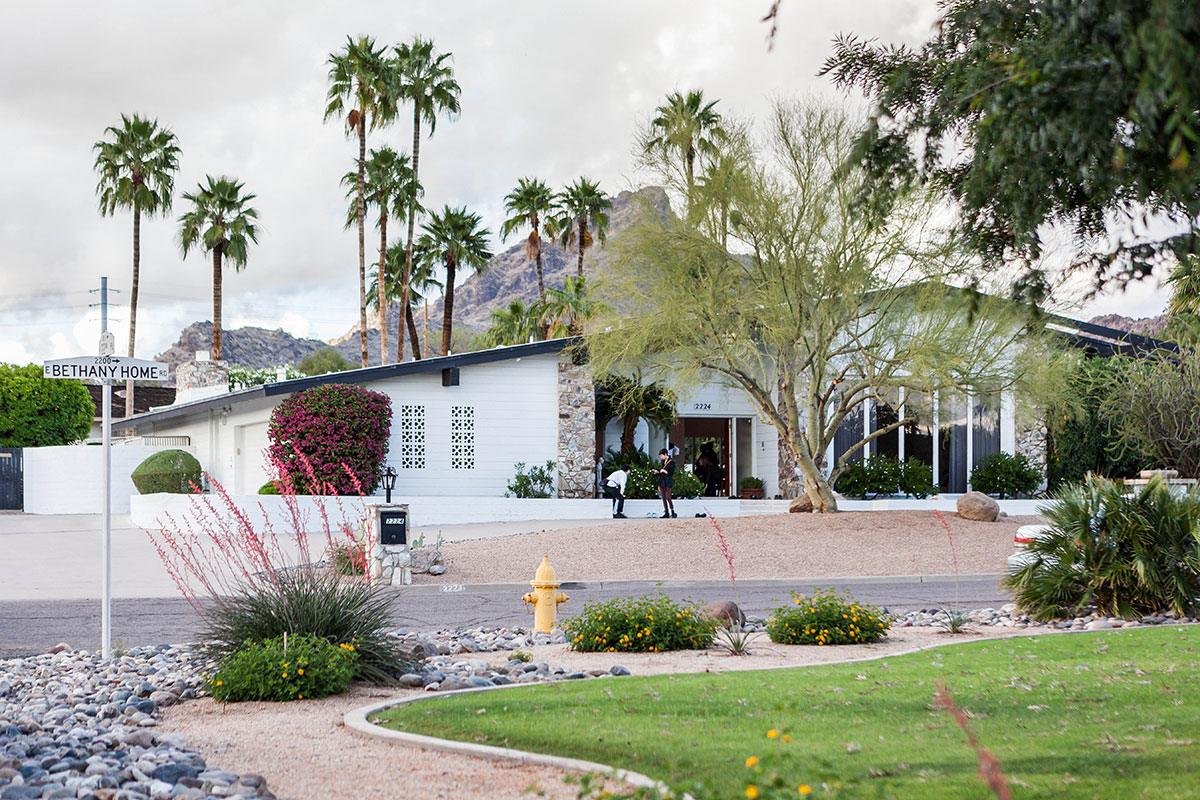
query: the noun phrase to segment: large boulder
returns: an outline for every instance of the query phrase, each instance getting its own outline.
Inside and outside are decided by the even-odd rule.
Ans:
[[[731,627],[735,624],[740,627],[746,623],[746,617],[737,604],[732,601],[715,601],[700,608],[698,612],[700,616],[720,622],[726,627]]]
[[[814,510],[814,506],[810,497],[806,494],[800,494],[797,498],[793,499],[789,505],[789,513],[810,513]]]
[[[956,506],[958,516],[968,520],[992,522],[999,518],[1000,508],[996,500],[980,492],[971,491],[965,494],[958,499]]]
[[[165,493],[193,493],[193,486],[199,486],[202,478],[201,464],[194,456],[184,450],[164,450],[150,456],[135,468],[130,477],[140,494]]]

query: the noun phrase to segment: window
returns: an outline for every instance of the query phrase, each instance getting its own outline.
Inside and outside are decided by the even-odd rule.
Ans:
[[[473,406],[451,406],[451,469],[475,469],[475,415]]]
[[[400,405],[400,411],[401,469],[425,469],[425,407],[421,405]]]

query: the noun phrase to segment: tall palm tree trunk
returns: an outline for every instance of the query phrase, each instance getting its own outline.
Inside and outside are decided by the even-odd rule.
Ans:
[[[580,218],[579,224],[578,245],[579,252],[577,266],[577,273],[578,277],[582,278],[584,273],[583,270],[585,243],[585,237],[587,232],[586,225],[586,216]]]
[[[414,205],[410,205],[408,217],[408,234],[403,282],[401,289],[401,307],[405,309],[409,307],[409,295],[412,272],[415,219],[416,210]],[[419,104],[414,100],[413,143],[413,151],[412,164],[414,180],[419,183],[419,149],[420,121]],[[398,330],[399,340],[398,344],[399,352],[403,352],[403,334]]]
[[[406,308],[405,316],[414,360],[421,360],[419,338],[411,308],[411,306]]]
[[[361,366],[365,368],[368,364],[367,320],[366,311],[365,244],[364,219],[365,215],[364,188],[365,154],[366,150],[365,115],[360,111],[358,122],[358,129],[360,146],[357,181],[357,225],[359,250],[360,294],[360,334]]]
[[[454,279],[456,264],[453,258],[448,258],[446,262],[447,275],[446,280],[446,287],[444,295],[444,313],[442,337],[442,349],[441,353],[444,357],[450,352],[452,331],[452,322],[454,291]]]
[[[135,354],[136,317],[139,286],[140,254],[140,207],[135,201],[133,211],[133,257],[132,284],[130,298],[130,326],[128,348],[128,357],[133,358]],[[134,412],[134,384],[132,380],[126,382],[125,418],[131,417]]]
[[[387,298],[386,286],[385,263],[387,247],[387,198],[382,196],[380,220],[381,239],[377,286],[380,330],[381,334],[381,365],[386,365],[388,361],[388,316],[389,304]]]
[[[533,218],[533,233],[538,246],[536,250],[535,265],[537,278],[539,298],[539,303],[545,304],[545,293],[542,258],[540,243],[539,221],[535,215]]]
[[[212,354],[213,360],[222,361],[222,283],[221,260],[221,249],[219,245],[213,249],[213,345]]]

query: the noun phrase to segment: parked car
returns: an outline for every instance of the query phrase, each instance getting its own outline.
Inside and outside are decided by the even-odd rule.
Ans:
[[[1033,561],[1033,556],[1027,551],[1027,545],[1048,535],[1051,529],[1049,525],[1040,524],[1020,526],[1014,536],[1015,552],[1007,558],[1007,564],[1010,572],[1015,572]]]

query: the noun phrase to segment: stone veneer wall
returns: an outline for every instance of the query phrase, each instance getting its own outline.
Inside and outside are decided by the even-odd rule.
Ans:
[[[175,371],[175,382],[177,393],[182,393],[188,390],[209,388],[215,386],[227,387],[228,383],[228,375],[227,362],[223,361],[193,361],[179,365]]]
[[[1047,450],[1045,425],[1041,422],[1022,422],[1018,419],[1015,434],[1015,455],[1024,455],[1042,474],[1042,480],[1039,488],[1045,489],[1046,485]]]
[[[594,496],[596,431],[595,398],[594,384],[586,366],[574,365],[568,357],[558,363],[558,428],[557,451],[558,496],[562,498],[589,498]]]

